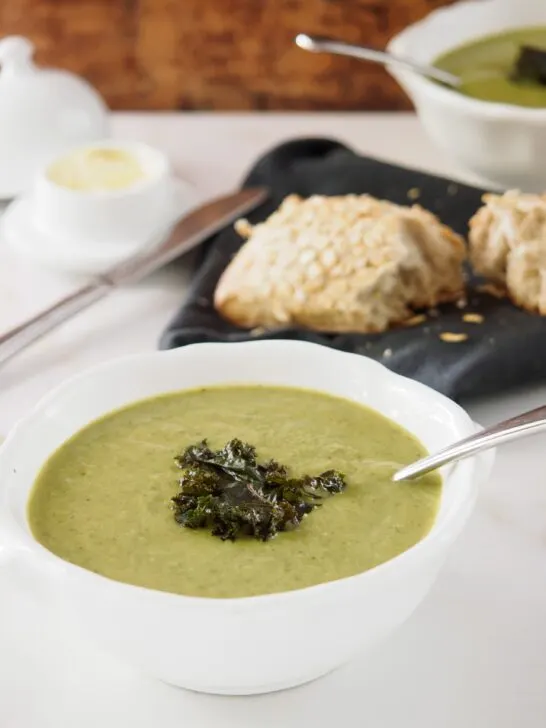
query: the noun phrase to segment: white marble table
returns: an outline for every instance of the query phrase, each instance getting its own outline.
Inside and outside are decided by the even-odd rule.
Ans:
[[[414,616],[377,655],[373,665],[361,660],[306,688],[261,698],[227,699],[191,694],[149,681],[97,651],[53,610],[47,594],[37,600],[27,574],[6,569],[0,575],[0,728],[114,728],[176,728],[256,728],[313,726],[319,728],[342,722],[349,728],[367,726],[378,728],[542,728],[546,723],[546,480],[544,437],[507,446],[500,454],[490,483],[484,487],[475,515],[429,597]],[[280,140],[301,135],[329,135],[382,158],[465,178],[430,144],[413,115],[356,114],[273,115],[118,114],[114,124],[116,135],[145,140],[166,150],[178,173],[193,184],[202,199],[233,188],[256,156]],[[42,395],[66,377],[108,358],[154,348],[161,330],[184,296],[188,273],[179,267],[168,269],[137,286],[115,294],[67,324],[0,370],[0,434],[5,434],[15,421]],[[14,324],[74,286],[72,281],[29,268],[0,247],[0,329]],[[485,424],[546,401],[546,385],[468,404],[473,417]]]

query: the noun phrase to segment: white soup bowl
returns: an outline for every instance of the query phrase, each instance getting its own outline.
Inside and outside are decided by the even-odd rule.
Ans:
[[[113,361],[72,378],[47,396],[13,430],[0,451],[0,540],[14,567],[35,569],[35,577],[64,601],[87,634],[139,670],[168,683],[199,691],[227,694],[263,693],[297,685],[321,676],[372,647],[405,621],[427,594],[449,550],[471,513],[479,484],[488,474],[492,455],[476,457],[446,471],[439,514],[431,531],[421,542],[395,558],[363,574],[295,591],[247,598],[221,599],[186,597],[116,582],[59,559],[34,539],[27,520],[27,501],[37,474],[52,452],[83,426],[110,411],[143,398],[181,389],[225,383],[256,383],[312,388],[368,405],[411,431],[432,451],[476,431],[476,426],[459,406],[426,386],[394,374],[370,359],[303,342],[275,341],[231,344],[199,344],[172,351],[149,353]]]
[[[546,187],[546,109],[527,108],[514,105],[484,101],[466,96],[410,71],[389,68],[390,72],[410,97],[429,136],[464,169],[474,173],[483,184],[504,188],[519,188],[526,191],[544,191]],[[538,0],[464,0],[447,7],[438,9],[392,38],[387,47],[388,52],[409,58],[419,63],[430,64],[440,55],[474,39],[508,30],[546,24],[546,2]]]

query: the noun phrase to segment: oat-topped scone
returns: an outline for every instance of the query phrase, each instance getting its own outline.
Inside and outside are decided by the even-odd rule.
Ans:
[[[293,324],[321,331],[338,332],[378,332],[411,316],[414,310],[457,299],[463,290],[462,262],[465,257],[465,247],[462,239],[431,214],[418,206],[403,207],[365,195],[352,195],[332,197],[316,196],[304,199],[292,194],[264,223],[253,226],[242,220],[235,225],[238,232],[248,239],[223,273],[215,292],[215,307],[225,318],[244,328],[265,327]]]
[[[487,194],[483,197],[484,204],[470,221],[470,258],[476,272],[505,287],[510,298],[518,305],[546,316],[546,195],[525,194],[512,190],[501,195]]]

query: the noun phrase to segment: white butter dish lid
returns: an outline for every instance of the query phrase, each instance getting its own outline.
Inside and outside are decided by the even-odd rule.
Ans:
[[[0,40],[0,161],[0,199],[9,199],[28,189],[36,171],[50,159],[77,144],[95,141],[108,135],[108,110],[103,100],[90,84],[78,76],[62,70],[39,68],[32,62],[33,45],[24,37],[12,36]]]

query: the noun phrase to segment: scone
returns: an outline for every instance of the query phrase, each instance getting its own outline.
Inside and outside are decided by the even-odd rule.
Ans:
[[[502,195],[486,194],[483,198],[484,204],[470,221],[470,258],[476,272],[504,287],[514,303],[528,310],[546,315],[546,195],[525,194],[511,190]]]
[[[237,231],[248,239],[224,271],[215,291],[215,307],[223,317],[244,328],[273,328],[285,325],[295,325],[324,332],[379,332],[413,315],[414,310],[457,299],[464,289],[462,265],[466,252],[463,240],[434,216],[418,206],[403,207],[365,195],[315,196],[305,199],[291,194],[265,222],[254,226],[243,220],[236,224]]]

